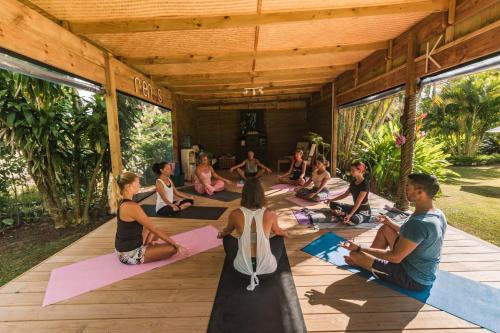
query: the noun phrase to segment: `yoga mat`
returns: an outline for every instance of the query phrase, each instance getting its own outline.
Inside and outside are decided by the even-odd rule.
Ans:
[[[295,186],[294,186],[287,184],[277,184],[275,185],[270,187],[270,189],[277,190],[288,190],[288,192],[290,192],[294,190]]]
[[[368,277],[378,283],[396,291],[447,312],[475,324],[496,332],[500,332],[500,321],[498,318],[500,314],[500,289],[489,286],[439,269],[437,273],[437,278],[433,285],[420,292],[408,291],[393,284],[376,278],[368,272],[352,266],[347,265],[343,257],[348,254],[348,251],[339,245],[346,240],[331,232],[325,234],[303,248],[303,251],[335,265],[347,269],[352,272]]]
[[[388,211],[384,209],[372,209],[372,215],[368,223],[367,222],[352,226],[349,226],[339,222],[324,222],[311,224],[307,214],[301,210],[292,210],[293,213],[299,224],[302,225],[308,226],[317,230],[320,230],[334,228],[348,228],[371,229],[377,229],[382,225],[376,221],[377,216],[382,213],[386,215],[398,223],[402,223],[407,219],[409,215],[402,213]],[[320,210],[318,211],[328,210],[328,208],[321,208],[319,209],[310,209],[312,211]]]
[[[192,206],[174,215],[168,217],[162,216],[157,216],[156,212],[155,205],[141,205],[141,206],[146,214],[151,217],[169,218],[190,219],[214,220],[218,220],[222,214],[226,211],[227,207],[212,207],[196,206]]]
[[[241,194],[239,193],[226,190],[220,191],[222,192],[217,192],[210,196],[205,194],[199,194],[199,193],[195,191],[194,186],[186,186],[188,187],[179,188],[179,190],[185,193],[192,195],[200,196],[208,198],[225,202],[228,202],[241,198]]]
[[[285,248],[279,261],[277,271],[268,277],[259,277],[260,283],[253,291],[247,291],[246,287],[249,283],[250,277],[237,272],[233,266],[233,258],[226,257],[222,271],[208,327],[207,333],[222,333],[226,332],[251,333],[257,332],[262,333],[296,333],[307,332]]]
[[[138,193],[133,196],[133,201],[137,203],[144,200],[145,199],[152,195],[152,194],[156,193],[156,190],[153,190],[149,191]]]
[[[323,202],[323,201],[316,202],[303,199],[295,196],[292,196],[285,199],[297,205],[304,207],[312,206],[317,205]],[[339,195],[344,193],[345,192],[347,188],[343,188],[345,189],[334,190],[336,191],[330,191],[330,192],[326,200],[328,199],[332,199]]]
[[[111,284],[119,281],[151,270],[155,268],[164,266],[197,254],[221,245],[222,241],[217,238],[218,230],[212,226],[206,226],[172,236],[173,239],[184,246],[189,249],[189,253],[186,257],[179,253],[167,259],[155,262],[137,265],[126,265],[121,263],[118,259],[115,253],[108,254],[52,270],[42,306],[50,305],[82,294]]]

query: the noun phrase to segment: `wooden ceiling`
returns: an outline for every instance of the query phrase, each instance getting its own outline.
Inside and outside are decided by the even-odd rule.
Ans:
[[[53,19],[59,20],[66,28],[109,51],[126,63],[136,68],[187,100],[199,102],[228,101],[250,98],[243,94],[243,88],[264,86],[264,96],[270,98],[287,96],[308,96],[347,70],[352,70],[358,62],[375,51],[387,48],[391,40],[431,13],[447,10],[448,0],[247,0],[115,0],[111,1],[93,0],[31,0],[29,4]]]

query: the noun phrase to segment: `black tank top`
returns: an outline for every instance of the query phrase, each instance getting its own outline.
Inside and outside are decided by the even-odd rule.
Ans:
[[[143,242],[142,234],[143,230],[143,226],[136,221],[128,222],[122,221],[120,218],[120,208],[118,208],[117,217],[117,230],[115,240],[115,247],[117,251],[122,252],[126,252],[131,251],[141,246]],[[124,199],[120,204],[120,206],[125,202],[133,200]]]
[[[296,166],[296,161],[294,161],[293,165],[292,174],[295,176],[300,176],[302,173],[302,164],[305,162],[302,160],[299,166]]]

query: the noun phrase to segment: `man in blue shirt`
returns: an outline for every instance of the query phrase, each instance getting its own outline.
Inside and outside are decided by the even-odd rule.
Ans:
[[[408,200],[415,203],[415,211],[406,222],[400,225],[383,215],[378,218],[378,222],[385,224],[379,230],[370,248],[363,248],[353,242],[347,241],[341,245],[351,252],[345,259],[348,264],[359,266],[372,272],[376,277],[396,284],[405,289],[419,291],[432,284],[436,278],[435,274],[440,260],[442,246],[447,224],[444,214],[433,206],[433,198],[439,190],[439,183],[435,177],[427,174],[415,173],[409,175],[406,190]]]

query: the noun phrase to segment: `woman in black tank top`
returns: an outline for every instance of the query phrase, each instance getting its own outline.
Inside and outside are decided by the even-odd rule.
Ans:
[[[295,153],[294,159],[288,171],[284,174],[278,177],[278,182],[280,183],[289,184],[295,186],[301,186],[305,184],[305,183],[306,163],[302,158],[303,154],[302,150],[297,150]]]
[[[125,264],[138,264],[165,259],[179,252],[187,253],[187,250],[164,233],[154,224],[144,212],[140,205],[132,201],[132,196],[140,191],[139,177],[133,173],[127,172],[122,174],[116,179],[112,180],[112,189],[110,199],[110,206],[112,211],[117,213],[117,230],[115,240],[115,251],[120,261]],[[157,244],[158,239],[164,240],[165,244]]]

